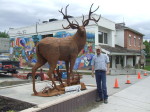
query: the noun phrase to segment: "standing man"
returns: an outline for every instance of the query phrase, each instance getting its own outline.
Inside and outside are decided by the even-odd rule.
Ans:
[[[97,86],[97,92],[98,94],[96,100],[97,102],[104,101],[104,103],[108,103],[108,99],[107,101],[108,97],[107,93],[106,78],[106,74],[109,74],[109,65],[110,67],[109,60],[109,56],[108,58],[107,54],[105,54],[101,53],[101,48],[102,47],[98,46],[96,48],[96,55],[93,57],[91,65],[92,65],[92,77],[94,77],[94,69],[95,71],[95,75]]]

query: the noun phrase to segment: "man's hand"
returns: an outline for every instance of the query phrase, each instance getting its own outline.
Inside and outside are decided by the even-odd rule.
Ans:
[[[94,79],[94,73],[92,71],[92,74],[91,74]]]
[[[92,74],[91,74],[94,79],[94,65],[92,65]]]
[[[107,63],[107,68],[106,75],[108,75],[110,71],[109,72],[110,64],[111,63]]]
[[[109,70],[107,70],[106,75],[110,74],[109,73]]]

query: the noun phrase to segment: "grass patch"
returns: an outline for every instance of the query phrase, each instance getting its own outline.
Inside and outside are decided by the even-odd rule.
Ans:
[[[150,66],[146,66],[145,65],[144,70],[146,70],[150,71]]]
[[[93,73],[85,72],[79,72],[80,75],[91,75]]]

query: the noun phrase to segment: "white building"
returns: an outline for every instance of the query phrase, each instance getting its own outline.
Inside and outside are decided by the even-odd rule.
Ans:
[[[101,45],[102,49],[103,52],[108,54],[110,56],[111,64],[111,68],[116,68],[116,64],[120,64],[121,58],[118,61],[117,58],[118,56],[121,57],[121,55],[124,55],[123,60],[123,66],[124,68],[127,64],[129,64],[133,67],[133,58],[129,59],[126,58],[128,54],[134,56],[132,55],[139,56],[139,52],[133,52],[128,50],[128,52],[123,44],[127,43],[121,39],[125,35],[118,32],[119,33],[116,33],[116,29],[115,22],[113,22],[105,18],[101,17],[98,23],[97,24],[91,20],[88,26],[86,28],[87,38],[87,42],[83,51],[80,53],[75,65],[74,69],[90,69],[90,66],[91,60],[95,52],[95,45]],[[12,48],[13,50],[12,55],[14,55],[16,60],[21,60],[22,62],[22,66],[23,66],[27,65],[24,63],[28,62],[32,62],[35,63],[36,61],[35,52],[34,47],[35,49],[35,43],[43,38],[48,37],[56,37],[60,38],[72,35],[77,31],[72,29],[65,30],[67,29],[63,29],[62,25],[63,23],[63,26],[68,26],[68,22],[64,19],[63,20],[59,20],[51,19],[50,22],[45,22],[41,24],[36,24],[32,26],[24,27],[20,28],[12,29],[9,30],[9,34],[11,38]],[[82,17],[75,17],[75,18],[69,18],[70,21],[74,21],[74,19],[80,24],[78,25],[82,25]],[[95,14],[91,16],[97,19],[99,16]],[[33,59],[29,59],[29,58],[31,54],[33,55]],[[85,16],[85,20],[86,20],[88,16]],[[118,44],[119,48],[115,46]],[[121,52],[120,47],[122,47],[122,51]],[[62,65],[61,61],[59,64]],[[126,54],[123,52],[127,52],[127,54]],[[134,65],[139,61],[135,60],[137,61]],[[132,62],[130,63],[127,62]]]

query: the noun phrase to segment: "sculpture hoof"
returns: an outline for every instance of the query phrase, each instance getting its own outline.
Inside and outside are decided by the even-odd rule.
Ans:
[[[38,92],[34,91],[34,95],[38,95]]]

